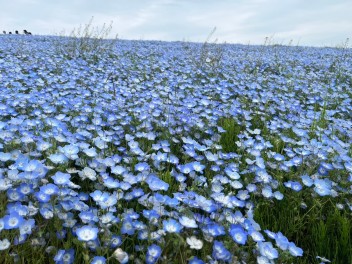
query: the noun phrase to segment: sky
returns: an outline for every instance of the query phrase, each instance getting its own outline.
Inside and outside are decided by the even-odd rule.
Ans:
[[[338,46],[343,44],[348,37],[352,41],[352,0],[125,0],[10,0],[0,0],[0,32],[17,30],[21,32],[25,29],[37,35],[52,35],[69,34],[73,29],[86,24],[93,18],[92,24],[98,27],[112,22],[111,38],[117,34],[119,38],[124,39],[204,42],[216,26],[216,30],[209,40],[221,43],[262,44],[266,43],[275,44],[314,46]]]

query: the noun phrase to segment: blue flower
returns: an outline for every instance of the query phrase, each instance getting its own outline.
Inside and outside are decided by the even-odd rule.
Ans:
[[[80,212],[79,215],[78,215],[83,223],[86,224],[93,222],[97,222],[98,221],[98,217],[91,211],[82,211],[84,212]]]
[[[303,256],[303,250],[295,245],[293,242],[290,242],[288,245],[289,253],[290,251],[291,255],[296,257],[299,256]]]
[[[289,240],[280,232],[279,231],[276,235],[275,239],[276,243],[276,244],[279,248],[283,250],[287,250],[287,249],[289,245]]]
[[[6,238],[2,240],[0,240],[0,251],[8,249],[11,245],[10,241]]]
[[[163,228],[165,232],[172,233],[179,233],[183,227],[179,222],[174,219],[170,219],[168,220],[163,220]]]
[[[312,186],[314,182],[312,178],[310,176],[306,175],[302,175],[301,178],[302,182],[305,186],[310,187]]]
[[[69,184],[71,176],[71,175],[67,173],[63,173],[59,171],[55,173],[56,174],[50,177],[55,181],[53,182],[57,185],[65,185]]]
[[[55,254],[54,260],[56,264],[72,264],[74,261],[74,249],[69,249],[67,250],[59,250],[56,255]]]
[[[213,246],[213,248],[212,257],[217,260],[223,261],[230,262],[230,261],[232,257],[231,253],[226,249],[222,242],[215,240]]]
[[[258,231],[253,228],[250,228],[248,231],[248,233],[252,238],[255,242],[264,241],[265,241],[265,239],[263,235]]]
[[[76,234],[79,240],[82,241],[89,241],[94,240],[97,238],[98,232],[98,228],[91,226],[87,225],[76,229]]]
[[[203,227],[202,230],[205,234],[210,236],[215,237],[219,236],[224,235],[226,234],[225,229],[224,227],[216,223],[212,223]]]
[[[314,190],[318,195],[322,196],[326,196],[331,194],[332,182],[327,179],[315,179],[314,182],[315,187]]]
[[[142,162],[140,163],[139,163],[135,165],[135,170],[140,172],[147,171],[151,168],[150,167],[146,162]]]
[[[286,181],[288,182],[284,182],[285,187],[289,188],[297,192],[299,192],[302,188],[301,184],[299,182],[291,181]]]
[[[196,222],[193,218],[190,218],[186,216],[181,216],[183,217],[179,218],[179,222],[185,227],[190,228],[197,228],[198,226]]]
[[[63,147],[59,147],[60,152],[61,152],[68,158],[72,160],[74,160],[78,158],[78,156],[79,148],[76,146],[71,144]]]
[[[162,190],[167,191],[169,187],[169,184],[163,181],[156,176],[152,174],[150,175],[149,175],[146,181],[148,183],[149,187],[152,191],[157,191]]]
[[[40,187],[40,192],[41,192],[47,195],[52,196],[50,195],[55,195],[59,192],[59,188],[55,185],[50,183],[45,185],[44,185]]]
[[[35,221],[34,219],[30,219],[25,221],[21,224],[21,225],[19,229],[20,231],[20,235],[28,235],[32,233],[32,229],[33,229],[35,225]]]
[[[240,174],[238,172],[238,167],[234,164],[229,164],[225,169],[225,173],[233,180],[241,179],[240,178]]]
[[[51,154],[48,158],[55,164],[63,164],[67,162],[68,160],[68,159],[64,154],[60,153],[56,154]]]
[[[24,222],[24,218],[16,212],[14,211],[9,214],[10,215],[6,215],[3,217],[4,225],[4,229],[7,230],[19,228],[23,223]]]
[[[106,258],[102,256],[96,256],[91,260],[90,264],[105,264],[106,262]]]
[[[258,242],[259,250],[261,255],[268,258],[268,259],[272,260],[278,258],[278,251],[273,247],[271,242]]]
[[[156,262],[159,258],[161,254],[161,250],[160,246],[153,244],[152,245],[148,247],[146,258],[146,263],[148,264],[152,264]]]
[[[121,234],[125,234],[132,235],[135,233],[135,229],[131,220],[127,219],[123,222],[121,229]]]
[[[114,249],[122,244],[122,240],[120,236],[116,235],[112,235],[109,242],[108,243],[110,248],[113,249]]]
[[[229,231],[229,233],[235,242],[239,244],[243,245],[246,243],[247,237],[247,233],[243,228],[241,225],[235,224],[231,224]]]

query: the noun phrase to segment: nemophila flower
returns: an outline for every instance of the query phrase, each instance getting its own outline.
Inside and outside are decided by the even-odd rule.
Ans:
[[[41,208],[39,210],[40,214],[44,217],[42,218],[49,219],[53,218],[54,214],[53,209],[50,205],[50,208],[49,206],[45,207],[47,206],[41,206]]]
[[[229,231],[229,233],[235,242],[239,244],[243,245],[246,243],[247,237],[247,233],[243,228],[241,225],[235,224],[231,224]]]
[[[275,154],[274,154],[273,158],[277,161],[284,161],[285,159],[286,158],[282,155],[278,153],[277,153]]]
[[[9,179],[1,179],[0,177],[0,191],[4,191],[10,189],[12,186],[12,181]]]
[[[7,230],[19,228],[23,223],[25,221],[23,217],[16,212],[14,212],[16,211],[12,212],[8,215],[6,215],[3,217],[4,225],[4,229]]]
[[[156,223],[160,216],[156,210],[143,210],[143,216],[147,219],[148,219],[150,223]]]
[[[11,201],[19,201],[23,199],[24,197],[24,196],[21,192],[20,193],[18,189],[8,189],[7,192],[7,196],[10,202]]]
[[[61,240],[66,238],[66,232],[67,234],[66,230],[62,229],[62,230],[56,232],[56,235],[57,239]]]
[[[303,256],[303,250],[295,245],[293,242],[291,242],[288,244],[288,248],[291,255],[295,257],[299,256]]]
[[[108,242],[109,247],[112,249],[113,249],[121,245],[122,243],[122,238],[120,236],[116,235],[112,235],[109,241]]]
[[[92,226],[86,225],[76,229],[76,233],[77,237],[80,241],[88,241],[95,240],[97,237],[99,231],[98,228]]]
[[[63,164],[67,162],[68,160],[68,159],[65,155],[61,153],[56,153],[58,154],[52,154],[48,157],[51,161],[52,162],[55,164]]]
[[[204,168],[205,170],[205,165],[202,164],[198,161],[194,161],[193,163],[192,161],[193,170],[200,173],[203,173]]]
[[[178,170],[182,173],[185,174],[189,174],[194,171],[194,169],[192,163],[187,163],[189,164],[179,165],[177,166]]]
[[[108,177],[104,179],[103,180],[104,187],[105,185],[107,188],[114,189],[118,188],[120,185],[119,181],[114,179],[115,178],[109,177]]]
[[[36,149],[41,152],[43,152],[49,149],[52,145],[51,143],[44,141],[38,141],[36,144]]]
[[[54,260],[56,264],[72,264],[74,261],[74,249],[69,249],[67,250],[59,250],[56,255],[55,254]]]
[[[352,173],[352,162],[351,161],[349,162],[345,162],[344,165],[345,169],[351,173]]]
[[[20,193],[24,195],[28,195],[33,192],[33,184],[23,183],[21,183],[17,189]]]
[[[135,166],[135,170],[140,172],[147,171],[151,168],[150,167],[146,162],[139,162],[141,163],[137,163]]]
[[[105,224],[114,223],[118,223],[120,221],[119,218],[115,216],[112,212],[109,212],[105,214],[100,216],[99,219],[100,223]]]
[[[224,188],[221,183],[217,182],[216,182],[211,185],[211,189],[213,193],[220,193],[222,192]]]
[[[213,162],[214,162],[218,161],[219,157],[218,158],[218,154],[214,154],[208,151],[207,150],[204,154],[208,161]]]
[[[89,179],[92,181],[95,181],[97,179],[95,170],[92,169],[88,167],[84,167],[84,169],[83,170],[78,172],[78,173],[82,180],[84,180],[88,178]]]
[[[53,182],[57,185],[67,185],[70,181],[71,175],[67,173],[63,173],[59,171],[57,172],[52,176],[50,177],[55,181]]]
[[[25,242],[26,242],[28,235],[26,234],[20,234],[20,235],[15,237],[14,240],[14,245],[19,245],[24,243]]]
[[[232,255],[225,247],[222,242],[215,240],[213,246],[212,257],[216,260],[224,261],[228,262],[231,260],[232,256]]]
[[[262,190],[262,195],[266,198],[271,198],[273,195],[272,190],[270,186],[265,186]]]
[[[280,192],[279,191],[275,191],[273,194],[274,198],[278,200],[282,200],[284,197],[284,195]]]
[[[276,235],[275,239],[276,243],[276,244],[279,248],[283,250],[287,250],[287,249],[289,245],[289,240],[280,232],[279,231]]]
[[[203,233],[209,236],[214,237],[221,236],[226,234],[225,229],[224,227],[216,223],[211,223],[202,227],[202,229]]]
[[[259,250],[261,255],[268,258],[268,259],[272,260],[278,258],[278,251],[273,247],[271,242],[258,242]]]
[[[192,236],[191,237],[187,237],[186,241],[187,243],[190,247],[192,249],[200,250],[203,246],[203,241],[198,239],[196,238],[198,237]]]
[[[32,230],[35,226],[35,220],[33,219],[29,219],[25,221],[21,224],[21,225],[19,229],[20,231],[20,235],[28,235],[32,233]]]
[[[114,258],[122,264],[128,263],[129,259],[129,257],[127,253],[120,248],[117,248],[112,255],[113,259]]]
[[[167,191],[169,187],[169,184],[163,181],[156,176],[152,174],[150,175],[149,175],[146,181],[149,187],[152,191],[157,191],[162,190]]]
[[[190,228],[197,228],[198,226],[196,222],[193,218],[190,218],[186,216],[183,216],[179,218],[179,222],[185,227]]]
[[[302,175],[301,178],[303,184],[308,187],[311,187],[314,183],[313,179],[309,176],[307,175]]]
[[[299,182],[291,181],[286,181],[288,182],[284,182],[284,186],[293,190],[297,192],[301,190],[302,188],[301,184]]]
[[[250,198],[249,193],[247,190],[242,190],[238,191],[238,192],[236,196],[238,199],[243,200],[243,201],[248,199]]]
[[[78,154],[79,150],[78,146],[70,144],[71,145],[65,145],[64,147],[60,147],[58,148],[60,152],[61,152],[68,158],[72,160],[74,160],[78,158]]]
[[[188,264],[204,264],[204,260],[203,262],[200,258],[199,260],[196,256],[194,257],[193,258],[189,260]]]
[[[269,230],[264,230],[264,232],[270,237],[268,238],[275,239],[276,239],[277,235],[277,234]]]
[[[0,251],[3,250],[5,250],[9,248],[11,244],[9,240],[6,238],[2,240],[0,240]]]
[[[123,173],[127,171],[127,169],[125,167],[118,165],[111,168],[111,173],[118,175],[122,175]]]
[[[265,241],[265,239],[263,235],[258,231],[251,227],[248,231],[248,234],[252,237],[253,241],[257,242],[261,241]]]
[[[146,261],[147,264],[151,264],[157,262],[161,254],[161,250],[160,246],[156,245],[157,244],[153,244],[149,246],[147,250]]]
[[[273,262],[266,257],[264,256],[258,256],[257,259],[257,264],[272,264]]]
[[[327,176],[329,173],[329,169],[328,169],[323,165],[321,163],[317,170],[318,173],[322,176]]]
[[[78,214],[78,215],[80,218],[82,222],[82,223],[86,224],[94,222],[97,222],[98,221],[98,217],[91,211],[83,211]]]
[[[179,233],[183,227],[182,226],[179,222],[174,219],[171,219],[167,220],[163,220],[163,229],[165,232],[172,233]]]
[[[91,147],[93,148],[89,148],[83,149],[83,151],[87,156],[93,158],[91,157],[96,157],[98,155],[95,148]]]
[[[314,190],[318,195],[322,196],[326,196],[331,194],[332,190],[332,182],[327,179],[320,179],[316,178],[318,179],[314,179]]]
[[[23,203],[17,202],[15,203],[8,203],[7,206],[7,210],[6,210],[8,214],[11,214],[13,212],[17,212],[19,215],[24,216],[28,215],[29,211],[27,206],[22,204]]]
[[[106,262],[106,258],[102,256],[96,256],[91,260],[90,264],[105,264]]]
[[[40,187],[40,192],[41,192],[47,195],[52,196],[50,195],[55,195],[59,192],[59,188],[54,184],[49,183],[49,184],[44,185]]]
[[[132,235],[135,233],[135,229],[131,220],[125,220],[122,225],[121,230],[121,234],[125,234]]]
[[[10,153],[8,153],[0,152],[0,161],[5,162],[9,161],[12,158]]]
[[[260,169],[259,167],[256,171],[256,175],[255,180],[258,182],[266,184],[271,182],[272,178],[267,172],[265,169]]]
[[[38,170],[39,168],[43,166],[43,165],[40,161],[36,160],[32,160],[30,161],[23,166],[23,170],[27,172],[33,172]]]
[[[225,171],[226,175],[230,177],[233,181],[234,180],[240,179],[240,174],[238,172],[238,167],[234,164],[229,164],[225,169]]]
[[[302,164],[302,157],[300,157],[296,156],[291,159],[291,160],[294,165],[297,166],[301,164]]]

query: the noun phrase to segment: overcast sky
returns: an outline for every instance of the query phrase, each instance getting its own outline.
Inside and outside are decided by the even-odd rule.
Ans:
[[[293,44],[316,46],[334,46],[339,45],[352,36],[352,0],[125,0],[24,0],[0,0],[0,32],[26,29],[34,34],[47,35],[57,34],[64,30],[67,34],[74,28],[86,23],[94,16],[93,24],[98,26],[113,21],[112,35],[117,34],[121,39],[166,40],[182,40],[203,42],[215,26],[217,28],[214,37],[220,42],[251,44],[263,44],[266,37],[270,38],[272,43],[288,44],[292,40]]]

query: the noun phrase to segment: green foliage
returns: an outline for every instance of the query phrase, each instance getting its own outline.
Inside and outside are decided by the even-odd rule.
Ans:
[[[331,198],[322,198],[314,197],[313,199],[306,194],[296,193],[292,194],[291,190],[286,196],[282,201],[262,202],[256,209],[255,214],[255,218],[262,228],[275,232],[279,231],[286,235],[289,240],[294,242],[300,247],[304,249],[304,255],[301,259],[290,260],[296,263],[319,263],[315,256],[321,256],[326,258],[335,263],[348,263],[352,258],[352,231],[351,214],[337,209]],[[299,203],[302,199],[307,202],[304,204]]]
[[[117,38],[117,34],[113,39],[108,39],[112,29],[112,22],[108,25],[104,24],[100,27],[92,25],[93,21],[93,16],[90,21],[84,26],[80,25],[78,28],[74,28],[67,38],[67,40],[63,46],[62,41],[58,41],[54,44],[56,49],[58,53],[62,54],[70,59],[77,58],[91,59],[94,62],[98,62],[97,61],[102,54],[110,53],[116,48]],[[60,36],[65,36],[64,32]]]

